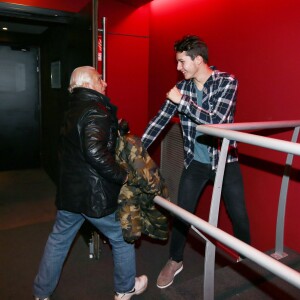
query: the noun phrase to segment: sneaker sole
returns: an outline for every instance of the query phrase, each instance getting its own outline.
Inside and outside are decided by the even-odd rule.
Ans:
[[[145,285],[141,290],[137,291],[136,291],[135,295],[139,295],[144,292],[147,288],[148,284],[148,277],[146,280],[146,284]]]
[[[172,281],[166,285],[162,286],[163,285],[158,285],[157,283],[157,286],[158,288],[163,289],[169,287],[171,285],[172,285],[173,282],[176,275],[178,275],[183,269],[183,264],[175,273]]]
[[[146,283],[143,288],[137,291],[136,289],[134,292],[133,292],[129,294],[130,293],[126,294],[122,294],[124,295],[120,297],[122,298],[120,298],[116,295],[114,299],[117,300],[115,299],[131,299],[133,296],[142,294],[147,288],[148,286],[148,279],[146,276]],[[129,295],[129,298],[128,297]]]

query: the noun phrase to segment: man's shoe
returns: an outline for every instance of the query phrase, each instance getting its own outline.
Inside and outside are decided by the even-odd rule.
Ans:
[[[38,300],[50,300],[50,298],[48,297],[44,298],[40,298],[36,297],[33,299]]]
[[[157,281],[157,287],[162,289],[167,287],[171,285],[173,282],[175,276],[180,273],[183,269],[183,263],[182,261],[180,262],[173,261],[172,259],[169,259],[167,263],[162,270],[159,275]]]
[[[146,290],[148,284],[148,280],[147,276],[143,275],[139,277],[136,277],[135,280],[135,286],[132,291],[125,293],[115,293],[115,300],[126,300],[131,299],[132,296],[141,294],[142,293]]]

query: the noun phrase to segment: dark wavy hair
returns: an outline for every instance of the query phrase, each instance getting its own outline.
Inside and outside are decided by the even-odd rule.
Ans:
[[[182,39],[175,42],[174,46],[174,50],[177,52],[181,52],[185,51],[188,57],[189,55],[193,61],[197,55],[198,57],[198,55],[202,57],[204,62],[208,64],[208,48],[205,42],[197,36],[195,35],[187,35],[182,38]]]

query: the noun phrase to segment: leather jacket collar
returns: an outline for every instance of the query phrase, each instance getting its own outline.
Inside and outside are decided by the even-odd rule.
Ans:
[[[99,102],[107,107],[111,107],[109,108],[114,112],[118,111],[117,110],[117,107],[111,103],[109,98],[103,94],[100,93],[92,89],[81,87],[76,87],[78,88],[74,88],[72,93],[71,94],[71,102],[72,100],[79,101],[77,100],[84,101],[94,101],[99,103]]]
[[[104,104],[106,105],[110,104],[110,99],[103,94],[100,93],[92,89],[81,87],[76,87],[78,88],[74,88],[72,93],[71,94],[71,95],[76,97],[78,100],[78,98],[83,101],[94,101],[98,102],[100,101]]]

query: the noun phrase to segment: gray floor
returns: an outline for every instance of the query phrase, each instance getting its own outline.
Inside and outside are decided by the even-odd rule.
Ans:
[[[17,171],[0,172],[0,300],[32,299],[32,282],[38,267],[45,243],[54,221],[55,213],[54,199],[55,195],[55,186],[41,169]],[[147,291],[135,299],[189,299],[203,299],[203,260],[204,244],[191,232],[185,253],[184,271],[176,277],[173,285],[166,289],[160,290],[155,286],[156,278],[168,255],[168,244],[144,238],[137,243],[136,249],[138,274],[147,274],[149,278],[149,285]],[[57,300],[80,300],[113,299],[113,290],[112,259],[109,245],[101,243],[101,252],[99,260],[89,259],[89,250],[83,235],[79,234],[71,250],[64,267],[60,281],[52,299]],[[226,299],[300,299],[300,290],[279,279],[246,260],[241,263],[235,263],[233,258],[218,252],[216,259],[217,263],[215,278],[215,299],[221,300]],[[300,259],[298,254],[288,249],[289,255],[284,262],[297,270],[300,270]]]

